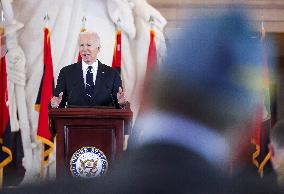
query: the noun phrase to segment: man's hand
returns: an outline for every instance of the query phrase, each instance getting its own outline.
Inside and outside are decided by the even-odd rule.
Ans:
[[[54,96],[52,97],[51,102],[51,107],[54,108],[58,108],[60,103],[61,103],[63,94],[63,92],[61,92],[58,97]]]
[[[126,102],[126,97],[124,92],[120,86],[119,88],[119,92],[118,90],[117,96],[118,102],[120,106],[124,106],[125,105],[127,101]]]

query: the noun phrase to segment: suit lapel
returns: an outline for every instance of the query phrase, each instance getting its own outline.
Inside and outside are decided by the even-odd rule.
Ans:
[[[92,97],[91,101],[92,100],[93,101],[100,90],[100,88],[104,86],[104,85],[103,81],[106,73],[105,72],[102,64],[99,60],[98,63],[98,68],[96,78],[94,90]]]
[[[86,96],[85,93],[85,86],[83,76],[82,63],[81,61],[77,63],[79,64],[77,65],[76,66],[75,73],[76,75],[74,77],[75,82],[73,83],[76,83],[77,87],[76,85],[76,93],[77,93],[81,96]]]

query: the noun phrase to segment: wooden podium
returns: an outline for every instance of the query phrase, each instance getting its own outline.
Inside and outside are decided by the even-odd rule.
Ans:
[[[63,109],[51,109],[49,112],[49,117],[52,129],[55,129],[57,134],[56,139],[56,170],[57,176],[61,173],[65,173],[69,174],[70,160],[73,154],[78,150],[83,147],[93,146],[101,150],[105,155],[110,165],[114,159],[123,151],[124,134],[126,128],[130,129],[133,114],[130,109],[113,109],[83,108],[65,108]]]

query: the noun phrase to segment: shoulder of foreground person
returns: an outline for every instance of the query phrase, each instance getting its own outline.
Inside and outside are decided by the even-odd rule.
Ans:
[[[110,172],[104,179],[102,183],[106,185],[107,193],[196,193],[226,193],[226,186],[227,179],[222,174],[218,172],[205,160],[196,154],[180,146],[159,143],[155,144],[147,145],[137,149],[129,151],[122,157],[110,171]]]

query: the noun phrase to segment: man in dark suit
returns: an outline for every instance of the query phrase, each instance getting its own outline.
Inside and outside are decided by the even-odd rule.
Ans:
[[[121,86],[122,84],[121,79],[118,73],[110,67],[103,64],[97,59],[97,55],[99,52],[101,47],[100,43],[100,39],[97,33],[91,32],[82,32],[79,36],[79,51],[82,59],[81,61],[62,68],[58,77],[54,96],[51,100],[51,107],[54,108],[69,106],[114,106],[118,108],[125,103],[125,96]]]

